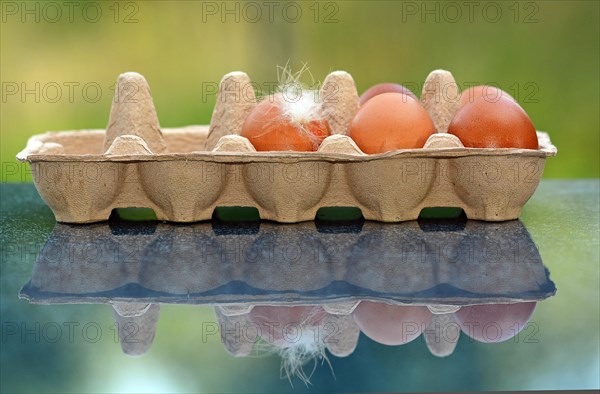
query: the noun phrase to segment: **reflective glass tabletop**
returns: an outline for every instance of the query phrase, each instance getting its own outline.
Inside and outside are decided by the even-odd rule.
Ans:
[[[599,182],[595,180],[544,181],[517,221],[486,223],[458,217],[389,224],[358,220],[342,221],[321,220],[291,225],[262,222],[214,221],[180,225],[151,221],[124,221],[116,215],[108,222],[86,225],[58,224],[31,184],[1,184],[2,246],[1,282],[2,358],[1,381],[3,392],[17,390],[75,392],[122,391],[217,392],[499,390],[599,387]]]

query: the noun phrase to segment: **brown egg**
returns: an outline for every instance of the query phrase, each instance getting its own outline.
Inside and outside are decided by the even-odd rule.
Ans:
[[[483,85],[479,85],[467,89],[461,93],[460,102],[461,106],[471,103],[477,98],[481,97],[485,97],[490,101],[497,101],[501,97],[508,98],[516,102],[513,97],[506,92],[498,88],[493,86]]]
[[[394,83],[382,83],[375,85],[368,89],[361,95],[359,99],[359,103],[361,106],[366,102],[372,98],[383,93],[395,92],[396,93],[401,93],[411,97],[416,100],[418,100],[417,96],[410,90],[402,85]]]
[[[252,110],[244,122],[241,135],[249,140],[257,151],[316,151],[323,140],[331,134],[328,122],[320,113],[318,103],[313,100],[312,94],[305,92],[300,100],[291,101],[281,94],[277,94],[267,97]]]
[[[538,149],[538,141],[535,127],[526,112],[514,101],[506,97],[501,97],[496,101],[489,101],[484,97],[480,97],[459,109],[453,118],[449,126],[448,132],[458,137],[465,147],[484,148],[511,148]]]
[[[360,107],[352,121],[347,135],[352,138],[359,148],[364,152],[368,154],[380,153],[399,149],[422,148],[427,139],[435,132],[435,127],[427,112],[419,101],[400,93],[382,93],[372,98]]]

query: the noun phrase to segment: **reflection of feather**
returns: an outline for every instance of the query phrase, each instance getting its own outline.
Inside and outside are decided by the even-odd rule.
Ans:
[[[286,377],[291,383],[291,377],[296,376],[307,386],[310,382],[310,378],[316,369],[318,360],[321,360],[321,363],[327,362],[333,374],[332,367],[325,350],[325,344],[318,334],[319,329],[308,327],[301,330],[300,339],[294,342],[291,346],[280,348],[278,353],[282,359],[280,372],[282,377]],[[312,370],[308,374],[303,367],[311,361],[314,361]]]
[[[278,354],[281,358],[281,376],[286,378],[291,382],[292,377],[296,376],[307,386],[310,382],[310,378],[316,369],[318,361],[325,362],[332,368],[326,353],[326,341],[331,333],[324,327],[323,310],[319,307],[312,307],[309,312],[303,315],[301,321],[287,324],[281,328],[283,339],[275,340],[271,336],[273,332],[266,330],[261,330],[261,336],[263,340],[255,344],[255,351],[268,354],[273,353]],[[314,360],[313,369],[309,372],[305,371],[303,367]],[[268,320],[268,316],[257,315],[257,316]],[[275,328],[280,326],[277,322],[273,322]]]

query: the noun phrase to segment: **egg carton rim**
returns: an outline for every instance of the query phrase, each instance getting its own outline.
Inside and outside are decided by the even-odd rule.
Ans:
[[[434,158],[480,156],[549,157],[557,155],[557,148],[551,143],[548,132],[537,131],[539,149],[503,148],[432,147],[428,147],[412,149],[402,149],[376,154],[369,154],[331,153],[318,151],[312,152],[279,151],[259,152],[217,151],[196,151],[184,153],[132,154],[122,155],[92,154],[61,154],[37,153],[42,145],[47,142],[53,137],[60,136],[71,138],[77,138],[83,135],[104,135],[104,130],[100,129],[87,130],[87,129],[75,131],[51,131],[32,136],[28,141],[26,148],[17,154],[17,159],[22,162],[112,162],[167,161],[200,161],[223,162],[279,162],[288,160],[297,161],[314,161],[361,162],[399,157],[424,158]],[[163,134],[195,133],[194,129],[203,130],[207,125],[192,125],[179,128],[162,129]],[[238,139],[246,139],[239,135]],[[438,133],[432,136],[444,134]]]

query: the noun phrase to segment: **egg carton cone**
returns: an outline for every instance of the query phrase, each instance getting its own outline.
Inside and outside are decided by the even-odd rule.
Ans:
[[[156,304],[122,303],[117,302],[112,305],[113,309],[113,316],[116,324],[119,340],[123,353],[132,356],[139,356],[143,355],[149,351],[152,345],[156,332],[156,328],[160,312],[160,306]]]
[[[58,224],[37,255],[30,281],[21,288],[20,296],[33,303],[48,304],[133,302],[146,305],[159,303],[180,304],[219,305],[223,314],[234,316],[248,313],[254,305],[326,304],[325,311],[335,315],[348,315],[362,300],[426,306],[434,313],[452,313],[464,305],[540,301],[555,294],[556,289],[527,230],[520,221],[494,223],[458,220],[445,228],[432,228],[425,220],[390,224],[366,221],[359,232],[345,233],[325,231],[314,222],[283,224],[263,222],[251,233],[232,223],[227,229],[211,223],[198,223],[184,226],[165,223],[140,223],[131,226],[127,235],[122,228],[111,227],[111,222],[85,226]]]
[[[320,91],[322,113],[331,126],[332,134],[324,140],[316,152],[257,152],[249,141],[240,135],[244,120],[257,103],[248,75],[242,72],[226,74],[221,82],[210,125],[175,128],[161,128],[147,82],[140,74],[129,72],[119,77],[107,129],[58,132],[49,132],[31,137],[25,149],[16,156],[19,160],[29,162],[36,188],[59,222],[72,223],[87,223],[107,220],[114,208],[140,207],[153,209],[160,221],[191,222],[211,219],[216,207],[237,206],[256,207],[262,219],[289,223],[314,220],[318,208],[337,206],[360,208],[365,219],[387,222],[415,220],[424,207],[461,207],[470,219],[501,221],[518,218],[522,208],[534,192],[542,176],[546,157],[556,155],[557,151],[545,132],[537,132],[539,149],[483,148],[465,148],[458,138],[447,133],[449,123],[458,109],[458,87],[450,71],[437,70],[430,73],[425,82],[421,99],[437,130],[420,149],[404,149],[378,154],[364,154],[346,134],[350,123],[359,106],[356,88],[351,75],[342,71],[334,71],[326,77]]]
[[[454,351],[460,337],[461,331],[454,317],[453,312],[448,312],[446,313],[439,313],[433,314],[432,319],[427,328],[423,333],[423,335],[427,347],[433,355],[440,357],[445,357],[451,355]]]

